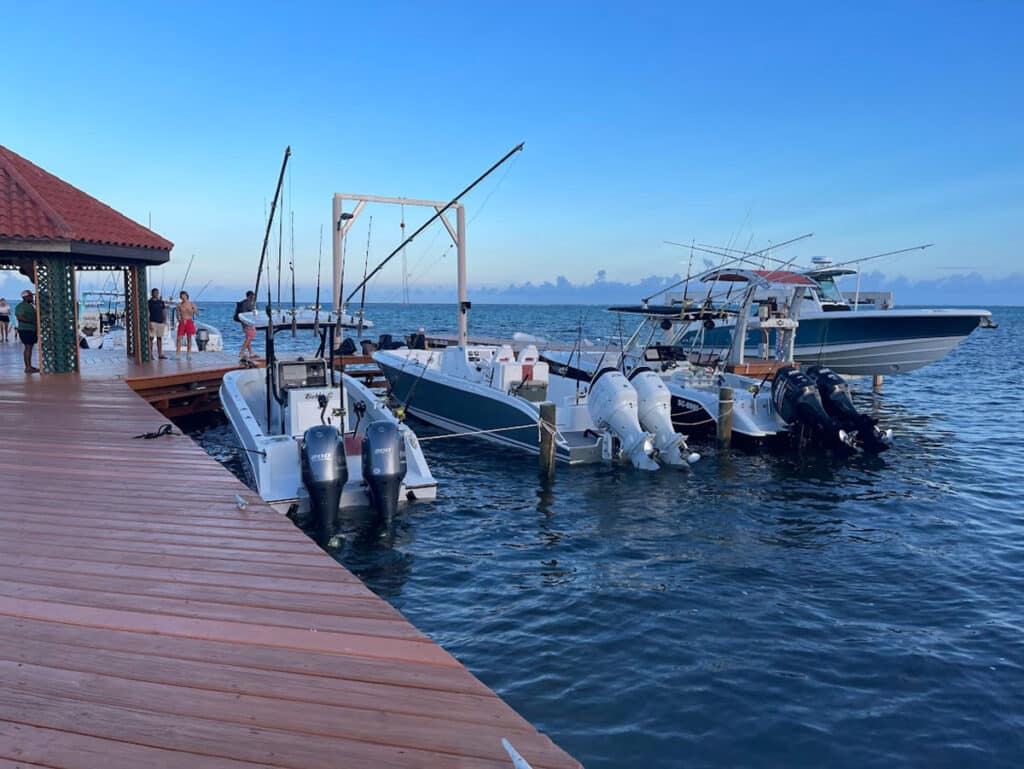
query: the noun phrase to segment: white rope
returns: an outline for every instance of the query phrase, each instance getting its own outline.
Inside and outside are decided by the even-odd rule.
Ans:
[[[542,422],[538,422],[515,426],[480,430],[446,434],[434,436],[420,437],[417,439],[422,442],[450,438],[465,437],[519,430],[538,427],[551,431],[551,428],[546,425]]]

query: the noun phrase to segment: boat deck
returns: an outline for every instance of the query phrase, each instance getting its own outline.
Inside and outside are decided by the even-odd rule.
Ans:
[[[134,368],[123,359],[84,364],[80,375],[44,376],[22,374],[20,344],[0,345],[0,408],[4,437],[0,445],[0,638],[0,766],[98,767],[247,767],[512,767],[500,741],[506,737],[535,768],[579,766],[463,667],[266,504],[186,436],[136,439],[166,421],[122,381],[125,375],[142,376],[223,364],[216,354],[194,355],[192,362],[161,361]]]

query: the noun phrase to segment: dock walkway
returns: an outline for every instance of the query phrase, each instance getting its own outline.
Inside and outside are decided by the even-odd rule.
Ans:
[[[20,344],[0,347],[0,704],[0,768],[21,766],[129,768],[148,767],[292,767],[296,769],[383,767],[512,767],[499,741],[506,737],[535,768],[580,766],[535,729],[449,655],[267,505],[186,436],[134,439],[167,421],[123,382],[125,365],[84,366],[82,375],[31,376],[21,373]],[[187,362],[162,361],[132,368],[133,376],[203,367],[202,354]]]

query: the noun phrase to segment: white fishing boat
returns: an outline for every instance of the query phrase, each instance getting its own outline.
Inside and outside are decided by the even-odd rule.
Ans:
[[[602,368],[585,387],[562,377],[549,377],[548,363],[541,361],[537,348],[530,344],[516,355],[510,346],[458,345],[428,350],[402,348],[376,351],[373,356],[388,380],[392,395],[410,414],[443,429],[535,454],[540,452],[541,414],[541,403],[555,404],[555,459],[572,465],[606,461],[627,461],[638,469],[655,470],[662,465],[685,465],[700,458],[688,449],[685,438],[671,427],[669,392],[654,375],[630,381],[618,369]]]
[[[373,329],[374,323],[365,317],[363,312],[349,313],[344,311],[339,315],[332,311],[327,311],[313,307],[302,307],[294,309],[276,308],[272,310],[271,316],[275,328],[283,329],[294,326],[298,328],[311,328],[316,326],[339,325],[344,328],[361,329]],[[270,324],[266,310],[257,310],[252,312],[239,313],[239,319],[244,323],[263,330]]]
[[[247,457],[259,495],[273,507],[329,537],[340,509],[371,507],[389,521],[399,507],[409,502],[433,500],[436,496],[436,483],[413,431],[399,421],[376,394],[351,376],[333,373],[330,360],[313,357],[272,357],[267,367],[242,369],[225,374],[220,391],[222,407]]]
[[[845,381],[825,367],[812,367],[803,373],[794,365],[793,351],[801,320],[802,292],[814,282],[808,278],[788,278],[780,284],[753,270],[726,270],[709,273],[704,279],[745,284],[737,309],[683,310],[678,307],[642,305],[610,308],[616,312],[638,314],[644,319],[621,351],[546,351],[541,358],[550,364],[553,377],[587,382],[601,366],[615,365],[633,379],[640,372],[656,372],[671,394],[671,415],[674,428],[689,435],[715,433],[722,410],[721,388],[731,388],[731,403],[726,402],[733,433],[745,444],[755,446],[806,439],[827,447],[859,448],[871,452],[885,451],[891,442],[891,433],[877,430],[874,420],[856,412]],[[737,330],[724,353],[682,341],[717,329],[722,323]],[[756,316],[759,325],[756,343],[751,343],[745,330]],[[767,291],[772,294],[772,302],[758,299]]]

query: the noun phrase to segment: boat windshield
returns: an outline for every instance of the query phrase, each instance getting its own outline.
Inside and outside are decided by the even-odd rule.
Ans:
[[[845,304],[845,300],[841,292],[835,282],[834,278],[830,277],[824,277],[817,280],[820,287],[820,295],[823,302],[829,302]]]

